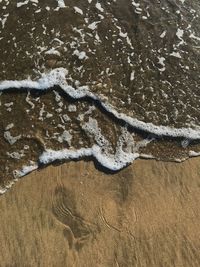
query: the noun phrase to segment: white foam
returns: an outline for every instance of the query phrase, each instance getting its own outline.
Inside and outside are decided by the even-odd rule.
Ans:
[[[7,131],[13,128],[15,126],[13,125],[15,124],[11,123],[7,125],[5,129]]]
[[[200,130],[198,129],[186,127],[180,128],[174,128],[166,126],[159,125],[159,126],[155,125],[152,123],[146,123],[137,119],[130,117],[123,113],[120,113],[116,110],[108,103],[104,102],[101,97],[94,94],[90,91],[88,86],[81,86],[76,89],[71,86],[67,84],[66,79],[68,72],[65,68],[58,68],[53,70],[48,73],[42,75],[40,79],[33,81],[29,79],[20,81],[18,80],[12,81],[14,80],[8,81],[8,80],[0,82],[0,91],[7,90],[10,88],[20,89],[25,88],[35,89],[42,90],[47,90],[52,87],[56,85],[60,86],[68,95],[75,99],[79,99],[87,96],[93,99],[101,102],[103,108],[114,115],[117,118],[122,120],[126,122],[132,126],[151,133],[161,136],[182,137],[190,139],[200,139]]]
[[[141,153],[140,156],[141,159],[155,159],[155,157],[153,155],[149,154],[147,154]]]
[[[191,157],[195,157],[200,156],[200,152],[190,151],[189,152],[189,156]]]
[[[101,5],[101,3],[97,2],[95,6],[96,6],[96,7],[99,11],[104,12],[104,10]]]
[[[39,158],[39,162],[44,164],[48,164],[56,160],[79,159],[85,157],[93,157],[103,166],[108,169],[113,171],[117,171],[123,168],[132,162],[139,157],[138,151],[138,147],[135,143],[133,139],[133,135],[128,132],[126,128],[122,128],[122,133],[119,138],[114,153],[111,147],[111,143],[105,138],[101,132],[101,130],[98,126],[98,122],[94,118],[89,117],[89,121],[84,123],[82,126],[86,133],[93,137],[96,143],[90,148],[83,148],[76,150],[72,148],[70,149],[64,149],[56,151],[57,150],[47,149],[41,154]],[[144,142],[138,146],[144,146],[147,144]]]
[[[94,30],[97,28],[98,23],[101,23],[99,21],[95,21],[90,24],[88,26],[89,29]]]
[[[17,4],[17,8],[18,8],[29,3],[29,0],[27,0],[23,2],[18,2]]]
[[[169,55],[177,58],[181,58],[181,56],[179,52],[174,52],[176,51],[173,52]]]
[[[57,55],[59,58],[61,56],[60,52],[54,48],[52,48],[47,51],[45,51],[45,54],[50,55]]]
[[[7,190],[7,188],[0,187],[0,195],[4,194]]]
[[[66,6],[64,0],[57,0],[58,6],[60,8],[65,8]]]
[[[19,160],[26,155],[24,153],[23,151],[17,152],[16,153],[15,151],[11,153],[9,152],[6,153],[10,158]]]
[[[28,91],[27,95],[25,101],[26,99],[26,101],[31,107],[31,109],[34,109],[35,108],[35,104],[30,100],[30,92]]]
[[[88,58],[85,52],[83,51],[79,52],[81,51],[75,50],[73,53],[73,55],[76,55],[80,60],[87,59]]]
[[[62,143],[65,142],[67,142],[71,147],[71,142],[72,136],[68,131],[64,130],[62,134],[59,136],[58,137],[58,142]]]
[[[81,159],[79,158],[88,157],[93,157],[103,166],[108,169],[115,171],[117,171],[125,167],[139,157],[139,153],[127,153],[123,151],[119,151],[114,155],[110,155],[104,154],[99,146],[95,145],[94,145],[90,148],[83,148],[76,150],[65,149],[56,151],[56,150],[49,149],[43,152],[39,158],[39,162],[44,164],[48,164],[53,162],[56,160]]]
[[[82,126],[83,130],[87,132],[90,135],[94,136],[94,138],[96,142],[101,148],[103,147],[108,150],[110,146],[110,144],[108,140],[103,136],[99,127],[98,128],[98,124],[97,120],[90,117],[89,116],[89,121],[83,124]]]
[[[15,170],[14,169],[13,174],[15,178],[16,179],[20,178],[37,169],[38,169],[38,164],[34,163],[30,164],[32,165],[24,165],[21,170]]]
[[[18,180],[20,178],[37,169],[38,169],[38,164],[34,163],[35,162],[30,161],[30,165],[25,166],[25,165],[23,166],[21,170],[14,170],[13,172],[14,180],[8,182],[4,187],[0,186],[0,195],[6,193]]]
[[[74,8],[75,12],[81,14],[79,15],[83,15],[83,13],[82,9],[79,8],[75,6]]]
[[[4,137],[7,142],[11,145],[12,145],[18,141],[20,138],[21,140],[21,135],[16,136],[12,136],[10,132],[11,131],[5,131],[4,133]]]
[[[164,38],[166,35],[166,31],[163,31],[160,36],[160,38]]]
[[[165,63],[164,63],[166,59],[163,57],[158,57],[159,62],[158,63],[163,67],[158,69],[161,71],[162,72],[166,70]]]
[[[194,34],[190,34],[190,38],[192,38],[198,41],[200,41],[200,37],[195,36]]]

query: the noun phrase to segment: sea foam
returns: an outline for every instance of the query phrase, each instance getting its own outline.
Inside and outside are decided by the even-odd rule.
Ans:
[[[118,119],[122,120],[131,126],[144,131],[160,136],[177,137],[181,137],[193,140],[200,139],[200,130],[191,128],[190,127],[186,128],[174,128],[166,126],[160,125],[159,126],[152,123],[147,123],[131,117],[119,112],[115,109],[98,95],[96,95],[90,91],[88,86],[81,86],[76,89],[68,84],[66,81],[66,79],[68,72],[65,68],[58,68],[53,70],[48,73],[42,75],[39,79],[34,81],[29,79],[25,80],[17,81],[19,80],[11,81],[13,80],[8,81],[4,81],[0,82],[0,91],[4,91],[11,88],[20,89],[24,88],[40,90],[47,90],[55,86],[59,86],[63,91],[71,97],[75,99],[80,99],[86,97],[88,97],[99,102],[104,109],[115,116]]]

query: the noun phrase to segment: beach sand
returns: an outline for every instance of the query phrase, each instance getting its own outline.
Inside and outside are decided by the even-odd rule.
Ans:
[[[116,174],[107,174],[95,168],[94,163],[87,161],[71,162],[58,166],[51,166],[31,174],[23,178],[18,182],[5,194],[0,197],[0,210],[1,214],[0,225],[0,267],[30,267],[34,266],[49,267],[72,267],[130,267],[134,266],[149,267],[161,267],[182,266],[187,267],[200,266],[200,228],[199,224],[200,218],[200,158],[194,158],[181,163],[169,163],[152,160],[138,160],[127,168]]]

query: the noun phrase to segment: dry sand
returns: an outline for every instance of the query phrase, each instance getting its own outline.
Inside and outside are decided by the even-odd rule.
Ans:
[[[200,159],[196,158],[180,164],[159,162],[151,160],[139,160],[129,167],[114,175],[104,173],[96,169],[92,162],[72,162],[57,166],[51,166],[47,168],[33,173],[22,179],[8,192],[0,198],[0,210],[1,214],[0,225],[0,267],[30,267],[34,266],[49,267],[53,266],[58,267],[70,266],[81,267],[128,267],[132,266],[151,267],[162,267],[181,266],[185,267],[200,266]]]

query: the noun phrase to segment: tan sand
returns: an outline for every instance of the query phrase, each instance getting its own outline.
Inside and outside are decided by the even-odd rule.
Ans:
[[[58,267],[115,267],[137,266],[144,267],[163,267],[180,266],[187,267],[200,266],[200,159],[196,158],[180,164],[159,162],[148,160],[138,160],[133,165],[114,175],[106,174],[97,170],[91,162],[71,162],[57,167],[51,166],[21,179],[12,189],[0,198],[0,210],[1,214],[0,227],[0,267],[30,267],[34,266],[49,267],[53,266]]]

